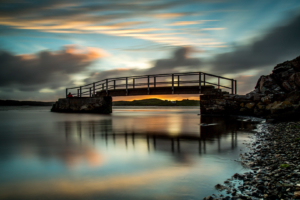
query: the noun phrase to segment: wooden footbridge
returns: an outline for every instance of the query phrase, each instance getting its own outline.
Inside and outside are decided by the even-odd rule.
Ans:
[[[203,72],[189,72],[187,73],[157,74],[151,75],[147,75],[124,77],[112,78],[106,79],[89,84],[71,88],[66,88],[66,95],[70,92],[75,97],[89,97],[112,96],[123,96],[146,95],[180,94],[212,94],[216,92],[226,91],[236,95],[237,88],[237,84],[236,80]]]

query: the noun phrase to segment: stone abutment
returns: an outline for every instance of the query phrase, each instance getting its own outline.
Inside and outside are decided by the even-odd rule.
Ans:
[[[53,106],[51,110],[53,112],[59,112],[80,113],[94,113],[107,114],[112,113],[112,97],[110,96],[105,96],[101,97],[81,97],[63,98],[59,99]]]

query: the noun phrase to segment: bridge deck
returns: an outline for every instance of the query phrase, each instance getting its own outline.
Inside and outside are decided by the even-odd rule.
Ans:
[[[98,97],[103,96],[125,96],[146,95],[161,95],[166,94],[164,95],[171,94],[210,94],[218,91],[212,86],[202,86],[201,91],[199,90],[199,86],[183,86],[181,87],[173,87],[175,88],[169,87],[152,87],[148,89],[149,88],[140,88],[122,89],[111,90],[105,91],[107,90],[102,90],[96,93],[97,98]]]

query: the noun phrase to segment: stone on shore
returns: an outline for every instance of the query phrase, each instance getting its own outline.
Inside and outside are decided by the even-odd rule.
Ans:
[[[236,184],[240,186],[234,187],[227,191],[227,194],[231,195],[231,199],[260,199],[262,198],[266,200],[283,199],[300,199],[300,167],[299,162],[300,154],[299,150],[300,146],[300,122],[284,122],[284,123],[260,125],[262,130],[256,133],[256,141],[251,144],[250,151],[240,155],[243,165],[248,167],[253,170],[243,174],[237,173],[232,176],[233,178],[226,182],[226,186]],[[218,184],[214,187],[219,191],[225,187],[220,184]]]

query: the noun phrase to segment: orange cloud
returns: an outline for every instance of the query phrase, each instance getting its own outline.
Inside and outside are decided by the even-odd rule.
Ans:
[[[91,47],[89,47],[81,48],[75,45],[66,45],[65,48],[65,52],[71,54],[85,57],[86,59],[84,60],[89,61],[90,61],[103,57],[109,56],[109,54],[103,50],[99,48]]]
[[[209,44],[192,40],[191,37],[175,37],[171,35],[181,34],[175,29],[169,29],[157,27],[153,28],[152,27],[146,28],[134,27],[137,25],[144,24],[147,22],[135,21],[115,23],[111,23],[107,24],[105,19],[102,19],[104,23],[100,24],[93,18],[82,15],[82,19],[78,18],[70,19],[72,18],[67,18],[31,19],[25,19],[21,20],[13,17],[5,17],[0,20],[0,25],[4,25],[13,27],[17,29],[25,29],[34,30],[51,33],[72,34],[82,34],[97,33],[122,37],[131,37],[151,41],[157,43],[166,44],[174,46],[194,45],[197,46],[224,47],[224,44]],[[174,19],[188,14],[186,13],[162,13],[158,14],[150,15],[159,19]],[[208,21],[218,21],[216,20],[200,20],[196,21],[180,21],[169,24],[165,24],[171,26],[183,26],[202,23]],[[225,28],[203,28],[202,31],[222,30]],[[190,36],[192,32],[187,32],[186,34]],[[157,31],[163,32],[158,34]]]
[[[33,54],[20,54],[22,55],[18,55],[24,60],[30,60],[35,58],[37,57]]]
[[[189,25],[200,24],[204,22],[196,21],[177,21],[179,22],[175,22],[168,25],[171,26],[182,26]]]
[[[176,18],[186,15],[185,13],[163,13],[161,14],[157,14],[153,16],[160,19],[169,19]]]

